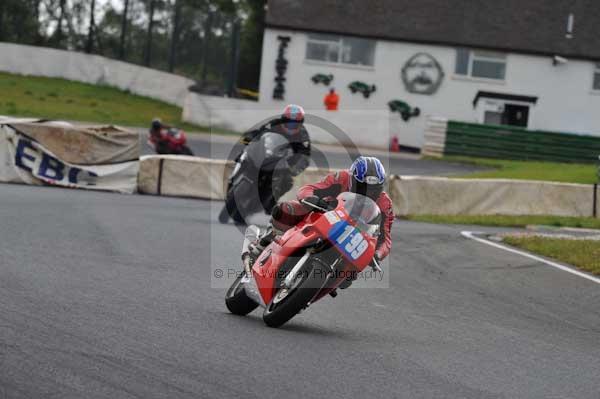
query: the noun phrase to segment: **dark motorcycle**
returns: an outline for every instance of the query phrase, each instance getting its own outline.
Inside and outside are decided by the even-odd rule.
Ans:
[[[236,160],[236,164],[230,177],[225,200],[225,205],[218,216],[221,223],[227,223],[230,218],[237,224],[244,224],[247,217],[262,210],[269,214],[279,199],[293,187],[293,177],[302,172],[308,164],[308,160],[303,158],[299,161],[290,163],[294,155],[291,145],[285,137],[278,133],[266,132],[259,139],[248,144]]]

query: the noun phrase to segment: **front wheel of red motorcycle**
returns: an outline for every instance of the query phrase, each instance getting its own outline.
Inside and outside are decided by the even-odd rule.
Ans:
[[[270,327],[279,327],[288,321],[292,318],[308,305],[309,301],[315,297],[325,284],[328,277],[329,271],[326,266],[318,262],[312,262],[309,260],[303,268],[298,273],[289,288],[283,287],[278,289],[270,302],[265,309],[263,315],[264,322]]]

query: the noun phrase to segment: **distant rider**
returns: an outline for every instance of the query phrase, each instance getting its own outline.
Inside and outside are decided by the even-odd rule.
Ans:
[[[169,154],[170,150],[168,144],[168,140],[166,136],[168,132],[171,127],[162,123],[162,121],[158,118],[152,119],[151,127],[149,131],[150,141],[154,146],[157,154]]]
[[[305,113],[303,107],[293,104],[286,106],[280,116],[273,118],[257,128],[244,133],[240,140],[240,144],[247,145],[253,141],[260,139],[261,135],[267,132],[279,133],[285,137],[290,143],[294,154],[289,161],[290,166],[295,170],[294,176],[304,170],[308,165],[311,153],[311,143],[309,134],[304,125]]]
[[[293,181],[292,177],[297,175],[304,171],[309,164],[311,152],[311,144],[310,137],[307,130],[304,125],[305,115],[304,109],[300,105],[290,104],[285,107],[281,115],[271,119],[257,128],[244,133],[240,139],[239,143],[245,146],[260,139],[262,135],[268,132],[279,134],[285,137],[290,144],[293,154],[288,160],[290,168],[290,173],[279,183],[278,187],[272,187],[264,188],[265,191],[272,191],[276,190],[280,193],[285,193],[291,189],[293,185]],[[265,192],[260,194],[268,198],[263,205],[267,214],[270,214],[273,208],[276,204],[277,199],[272,196],[267,196]]]

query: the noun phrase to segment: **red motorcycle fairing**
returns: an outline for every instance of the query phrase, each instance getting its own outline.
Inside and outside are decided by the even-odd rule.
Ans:
[[[169,129],[163,136],[168,143],[169,147],[175,150],[178,149],[186,144],[186,136],[183,130]]]
[[[276,288],[275,284],[279,271],[285,263],[289,257],[297,253],[299,249],[306,248],[320,237],[317,231],[313,229],[308,230],[304,233],[304,228],[311,225],[305,223],[301,223],[286,232],[279,240],[275,240],[268,246],[265,249],[255,263],[252,269],[259,292],[265,303],[269,303],[275,293]]]
[[[335,245],[338,250],[358,271],[362,271],[369,265],[373,258],[376,248],[377,239],[359,231],[353,224],[352,220],[344,208],[340,204],[335,210],[319,215],[324,217],[319,218],[314,225],[319,232],[321,236],[326,237]],[[360,235],[366,246],[360,253],[357,251],[353,257],[353,250],[347,251],[348,238],[352,239],[351,233],[355,236]]]
[[[319,239],[330,241],[346,260],[343,270],[349,267],[359,272],[365,269],[370,263],[375,253],[376,245],[376,238],[361,232],[353,225],[353,221],[340,203],[335,210],[323,214],[314,212],[308,214],[304,221],[285,232],[282,237],[274,240],[262,253],[253,265],[252,269],[255,281],[260,294],[266,304],[271,301],[276,292],[276,281],[281,269],[290,256],[298,256],[301,250],[309,247]],[[327,284],[314,298],[319,299],[335,289],[344,278],[342,275],[334,284]],[[347,248],[352,248],[351,241],[364,243],[360,253]]]
[[[181,147],[185,146],[187,142],[187,138],[185,132],[179,129],[172,128],[170,129],[161,129],[159,138],[151,134],[149,136],[149,140],[155,147],[160,142],[165,142],[169,149],[173,151],[177,151],[181,150]]]

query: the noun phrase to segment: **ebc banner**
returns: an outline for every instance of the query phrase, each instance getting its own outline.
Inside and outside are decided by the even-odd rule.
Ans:
[[[3,125],[0,134],[4,136],[0,143],[6,145],[5,149],[0,148],[0,159],[3,151],[5,159],[0,164],[2,168],[12,167],[13,171],[6,171],[2,173],[6,181],[17,182],[28,184],[44,184],[78,188],[113,191],[125,193],[132,193],[136,190],[139,161],[129,161],[110,164],[88,165],[76,165],[61,160],[35,140],[7,125]]]

